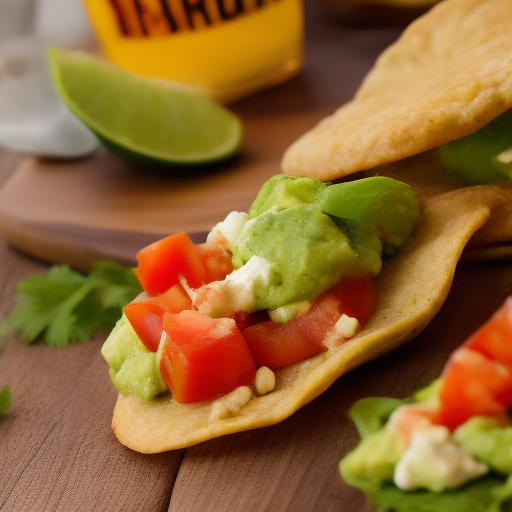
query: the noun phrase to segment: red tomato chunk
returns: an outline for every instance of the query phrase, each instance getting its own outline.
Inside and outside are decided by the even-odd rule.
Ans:
[[[171,390],[176,401],[183,404],[207,400],[229,392],[242,385],[250,385],[254,380],[256,369],[253,359],[245,342],[233,319],[213,319],[194,311],[184,311],[178,314],[163,314],[163,327],[168,336],[163,345],[159,367],[163,380]]]
[[[512,406],[512,300],[510,297],[490,320],[453,353],[443,372],[443,384],[440,394],[440,409],[441,423],[449,428],[454,429],[475,415],[505,416],[509,407]]]
[[[249,327],[243,330],[243,335],[258,367],[266,366],[272,369],[280,368],[307,359],[328,349],[322,344],[326,336],[332,329],[342,314],[357,318],[361,324],[365,322],[370,318],[374,308],[375,300],[374,288],[368,276],[346,284],[337,286],[323,294],[313,301],[309,311],[284,324],[278,324],[269,320]]]
[[[179,283],[179,275],[183,275],[192,288],[200,287],[207,279],[206,270],[195,246],[186,233],[178,233],[151,244],[138,252],[137,257],[139,265],[134,271],[144,290],[151,295],[157,295],[165,292],[174,285]]]
[[[228,241],[220,234],[205,244],[194,245],[186,233],[181,233],[165,238],[150,245],[138,252],[137,257],[139,265],[134,271],[145,291],[151,295],[157,295],[165,292],[180,281],[178,277],[182,274],[191,288],[197,288],[212,281],[223,280],[233,269],[230,252],[227,247]]]
[[[143,294],[126,306],[123,310],[129,322],[144,345],[153,352],[157,352],[163,329],[163,313],[178,313],[184,310],[191,308],[191,300],[180,284],[172,286],[168,291],[163,294],[153,297]]]

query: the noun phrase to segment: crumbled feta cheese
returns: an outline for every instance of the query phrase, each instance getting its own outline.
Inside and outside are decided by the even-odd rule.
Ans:
[[[489,469],[486,465],[475,461],[470,454],[452,442],[450,431],[445,426],[431,425],[417,430],[413,434],[411,442],[408,448],[404,453],[395,468],[394,475],[394,483],[402,490],[428,489],[435,492],[439,492],[445,489],[453,489],[471,480],[487,473]]]
[[[267,367],[263,366],[257,370],[255,378],[255,386],[257,393],[261,396],[266,394],[273,390],[275,386],[275,376],[274,372]]]
[[[253,255],[245,265],[229,274],[223,281],[218,281],[205,285],[197,290],[193,290],[192,298],[194,307],[203,314],[218,318],[228,316],[237,311],[251,312],[255,310],[257,297],[256,290],[268,287],[271,273],[272,264],[263,258]]]
[[[360,330],[360,326],[359,321],[355,318],[342,314],[338,321],[336,323],[334,328],[339,335],[344,338],[350,338],[354,336]]]
[[[229,248],[235,245],[245,225],[249,219],[248,213],[233,211],[227,215],[224,221],[219,222],[208,235],[207,242],[211,241],[219,232],[227,239]]]
[[[225,278],[223,287],[228,296],[235,311],[241,310],[250,312],[255,310],[257,297],[256,292],[257,287],[264,288],[268,288],[271,272],[272,264],[263,258],[256,256],[252,256],[247,263],[240,268],[234,271]]]
[[[355,318],[342,314],[330,332],[326,336],[323,343],[329,350],[336,347],[342,342],[347,339],[352,338],[360,329],[359,321]]]
[[[245,405],[247,405],[253,396],[252,390],[247,386],[240,386],[228,394],[223,397],[218,399],[214,402],[210,416],[210,420],[211,422],[231,417],[239,413]]]

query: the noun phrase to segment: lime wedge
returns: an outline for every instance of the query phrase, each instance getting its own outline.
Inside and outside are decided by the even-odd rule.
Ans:
[[[242,123],[236,116],[206,96],[181,84],[165,80],[146,78],[133,74],[103,60],[83,52],[73,52],[52,48],[48,51],[51,74],[55,90],[70,110],[112,151],[133,161],[178,165],[190,165],[211,163],[231,156],[237,151],[242,139]]]

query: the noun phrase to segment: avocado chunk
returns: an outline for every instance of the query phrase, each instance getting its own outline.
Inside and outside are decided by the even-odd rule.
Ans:
[[[372,257],[359,255],[356,246],[352,246],[349,236],[341,231],[330,217],[321,212],[318,206],[313,204],[301,204],[278,212],[268,211],[249,221],[245,226],[237,242],[234,257],[235,266],[245,265],[252,256],[258,256],[271,263],[271,274],[268,288],[257,290],[256,309],[277,308],[291,303],[313,299],[339,282],[342,278],[353,279],[369,274],[374,275],[380,271],[381,264],[380,255],[381,246],[373,240],[372,246],[379,255]]]
[[[143,400],[149,400],[168,389],[160,376],[158,368],[156,354],[148,350],[140,340],[131,326],[127,318],[123,315],[103,345],[101,352],[110,368],[109,373],[114,384],[120,393],[124,395],[134,395]]]
[[[480,417],[473,417],[458,428],[454,433],[454,441],[463,448],[476,459],[486,464],[497,472],[508,475],[512,474],[512,426],[503,426],[496,420],[492,418]]]
[[[473,183],[483,183],[511,179],[512,175],[512,110],[509,110],[496,118],[476,132],[438,147],[442,165],[446,172],[456,175]]]
[[[411,233],[418,221],[420,211],[419,202],[409,186],[404,183],[385,177],[377,176],[328,186],[323,191],[320,205],[323,212],[343,219],[347,219],[357,223],[364,229],[376,236],[384,243],[398,248]]]
[[[396,432],[389,428],[385,427],[364,438],[357,447],[344,458],[340,463],[340,472],[343,479],[349,484],[360,488],[364,488],[370,486],[377,486],[382,483],[387,481],[392,482],[396,465],[400,459],[402,452],[400,445],[400,441]]]
[[[313,203],[317,201],[322,190],[326,188],[327,184],[319,180],[312,178],[299,178],[281,174],[273,176],[263,186],[249,210],[249,217],[254,218],[271,209],[277,207],[277,212],[291,207],[306,203]]]

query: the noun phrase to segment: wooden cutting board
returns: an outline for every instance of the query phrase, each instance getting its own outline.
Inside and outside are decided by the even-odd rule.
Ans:
[[[24,159],[0,192],[0,230],[13,246],[33,256],[51,263],[67,263],[80,270],[87,271],[99,258],[110,258],[131,265],[138,249],[165,235],[181,231],[198,234],[198,240],[232,210],[246,211],[263,183],[271,176],[280,172],[280,160],[285,149],[299,136],[340,105],[350,99],[379,53],[398,36],[400,29],[341,28],[316,14],[308,13],[306,57],[307,64],[301,75],[281,86],[230,106],[244,120],[245,136],[240,155],[230,162],[207,169],[186,169],[173,174],[128,164],[102,149],[89,158],[76,161],[44,161],[32,158]]]

